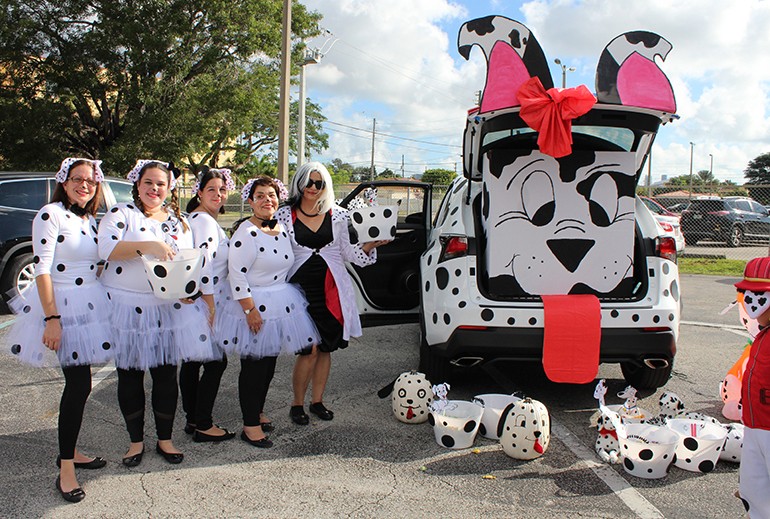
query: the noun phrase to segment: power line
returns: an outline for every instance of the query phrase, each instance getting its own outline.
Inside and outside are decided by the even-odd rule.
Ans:
[[[462,146],[439,143],[430,142],[407,138],[379,132],[378,135],[385,137],[393,138],[402,140],[424,144],[454,148],[462,149]],[[323,124],[330,124],[347,128],[359,131],[363,131],[371,133],[371,130],[364,129],[351,126],[327,120]]]

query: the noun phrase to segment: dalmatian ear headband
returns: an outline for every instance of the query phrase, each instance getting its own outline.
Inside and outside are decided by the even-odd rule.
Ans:
[[[766,292],[756,292],[748,290],[745,290],[743,301],[744,306],[747,314],[750,319],[756,319],[770,309],[770,293]]]
[[[235,188],[235,184],[232,178],[231,174],[231,170],[226,168],[220,169],[211,169],[208,171],[214,172],[218,172],[225,177],[225,187],[227,191],[233,191]],[[197,195],[200,188],[200,178],[198,178],[192,188],[191,195],[193,196]]]
[[[279,189],[278,196],[280,200],[288,200],[288,192],[284,184],[278,179],[272,178],[271,180],[275,182]],[[248,200],[251,190],[252,184],[258,179],[254,178],[249,180],[243,188],[241,192],[241,197],[243,201]]]
[[[128,180],[134,183],[138,182],[140,172],[144,166],[150,163],[156,163],[164,165],[164,167],[168,168],[169,164],[165,162],[157,160],[151,160],[139,159],[136,163],[132,170],[128,173],[127,180]],[[176,179],[173,173],[170,173],[170,177],[169,190],[172,191],[176,188]]]
[[[85,161],[93,165],[94,171],[94,179],[100,183],[104,180],[104,176],[99,164],[103,162],[100,160],[94,160],[85,158],[69,157],[62,162],[60,168],[55,177],[55,180],[62,185],[67,180],[70,168],[75,163],[81,161]]]

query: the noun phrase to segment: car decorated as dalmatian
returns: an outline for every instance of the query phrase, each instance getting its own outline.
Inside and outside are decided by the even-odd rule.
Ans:
[[[464,136],[463,175],[454,180],[435,213],[430,204],[431,186],[417,182],[384,181],[363,183],[342,201],[343,206],[360,197],[365,189],[377,188],[380,203],[399,206],[396,239],[378,249],[378,262],[366,269],[350,266],[364,326],[418,320],[421,332],[420,369],[433,382],[449,381],[452,369],[500,358],[542,362],[549,378],[557,382],[587,383],[595,378],[599,363],[620,363],[625,379],[637,389],[660,387],[669,379],[675,355],[681,313],[675,239],[665,235],[635,191],[657,130],[677,117],[672,87],[654,57],[666,58],[672,44],[656,34],[636,30],[613,39],[602,52],[597,69],[595,98],[585,86],[572,89],[554,89],[545,56],[533,34],[520,23],[498,15],[464,23],[458,37],[458,50],[467,60],[473,46],[480,46],[487,61],[487,78],[480,105],[468,113]]]

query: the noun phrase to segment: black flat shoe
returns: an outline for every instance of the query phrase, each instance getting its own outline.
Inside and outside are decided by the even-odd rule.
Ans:
[[[235,433],[230,432],[225,429],[221,429],[225,432],[221,435],[210,435],[196,430],[193,435],[193,441],[198,443],[203,442],[216,442],[229,440],[235,437]]]
[[[172,464],[178,464],[182,462],[184,458],[184,454],[180,453],[168,453],[162,450],[158,442],[156,446],[156,452],[164,458],[168,462]]]
[[[274,431],[274,426],[272,422],[260,422],[260,425],[262,429],[262,431],[266,433]]]
[[[124,466],[129,467],[134,467],[139,465],[143,459],[144,449],[140,453],[132,456],[122,458],[122,462]]]
[[[195,425],[187,424],[186,424],[184,428],[184,432],[189,435],[191,435],[195,433],[196,427]]]
[[[266,437],[258,440],[253,440],[248,437],[246,433],[242,431],[241,435],[241,439],[246,442],[253,446],[260,448],[269,448],[273,446],[273,442]]]
[[[290,409],[290,416],[292,420],[295,424],[302,425],[307,425],[309,422],[309,417],[304,411],[303,406],[292,406]]]
[[[329,421],[333,419],[333,412],[325,408],[324,404],[319,402],[320,403],[314,403],[309,406],[309,410],[323,420]]]
[[[86,469],[100,469],[106,466],[106,460],[100,457],[96,457],[89,462],[81,463],[75,462],[74,465],[75,468]],[[56,463],[57,467],[61,468],[61,457],[57,455]]]
[[[64,499],[69,502],[75,503],[83,500],[86,495],[82,488],[78,487],[68,492],[64,492],[61,488],[60,483],[60,477],[57,477],[56,482],[56,488]]]

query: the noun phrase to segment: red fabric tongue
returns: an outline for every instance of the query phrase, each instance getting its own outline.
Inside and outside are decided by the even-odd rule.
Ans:
[[[407,419],[411,419],[415,416],[414,415],[411,405],[408,409],[406,417]]]
[[[547,376],[552,382],[582,384],[592,382],[598,373],[601,332],[601,308],[599,300],[595,295],[541,295],[544,306],[544,328],[543,365]]]
[[[542,454],[544,451],[542,446],[539,441],[539,439],[536,439],[534,445],[534,449],[538,454]]]

